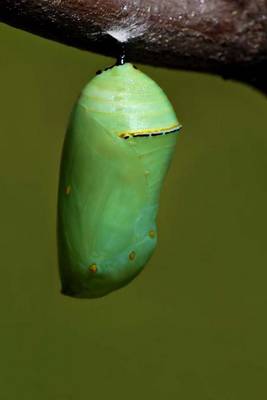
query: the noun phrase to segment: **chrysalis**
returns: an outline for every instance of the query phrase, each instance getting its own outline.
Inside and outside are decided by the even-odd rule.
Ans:
[[[110,68],[97,75],[85,86],[72,113],[64,145],[61,167],[58,203],[58,242],[60,273],[63,293],[70,296],[85,298],[101,297],[127,284],[142,270],[154,251],[157,240],[156,220],[160,190],[174,150],[180,125],[169,101],[161,89],[153,80],[129,63]]]

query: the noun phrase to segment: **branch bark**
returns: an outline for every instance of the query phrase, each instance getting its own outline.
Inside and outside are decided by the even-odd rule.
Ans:
[[[267,81],[266,77],[267,65],[267,0],[0,0],[0,20],[15,27],[79,48],[117,57],[118,43],[109,33],[130,36],[127,45],[127,60],[134,62],[146,63],[153,65],[219,74],[225,78],[238,80],[253,85],[267,94]]]

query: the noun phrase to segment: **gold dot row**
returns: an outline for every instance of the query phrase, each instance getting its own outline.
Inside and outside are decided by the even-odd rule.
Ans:
[[[94,263],[89,266],[89,270],[93,273],[96,273],[97,271],[97,265]],[[128,256],[129,260],[133,261],[136,257],[136,253],[135,251],[131,251]],[[150,238],[154,238],[155,236],[156,235],[154,230],[150,230],[149,233]]]

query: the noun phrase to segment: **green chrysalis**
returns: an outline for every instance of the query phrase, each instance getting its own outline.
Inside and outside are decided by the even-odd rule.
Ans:
[[[61,167],[58,203],[58,243],[60,272],[62,285],[62,293],[71,296],[83,298],[101,297],[129,283],[143,268],[151,256],[156,245],[157,237],[156,219],[161,186],[175,148],[177,133],[180,127],[173,109],[167,97],[156,83],[129,62],[106,70],[92,79],[85,87],[72,113],[64,145]]]

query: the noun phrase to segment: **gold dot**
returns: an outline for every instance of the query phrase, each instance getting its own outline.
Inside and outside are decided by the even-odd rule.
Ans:
[[[89,270],[94,273],[97,271],[97,267],[96,264],[92,264],[89,266]]]
[[[66,188],[65,186],[65,194],[68,195],[69,195],[71,191],[71,187],[69,184]]]
[[[129,258],[130,260],[134,260],[136,256],[136,254],[133,250],[130,254],[129,252]]]
[[[150,238],[154,238],[155,236],[155,231],[154,230],[150,230],[149,233]]]

